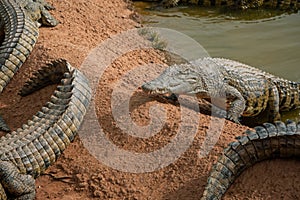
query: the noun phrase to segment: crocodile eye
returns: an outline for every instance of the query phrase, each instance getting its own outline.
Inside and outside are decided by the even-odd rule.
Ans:
[[[173,82],[168,84],[170,85],[169,86],[171,87],[175,87],[181,84],[179,83]]]
[[[181,72],[186,75],[190,74],[191,70],[188,68],[185,69]]]
[[[188,79],[190,74],[190,71],[185,71],[187,70],[183,71],[182,71],[178,73],[177,74],[176,76],[181,79],[184,80]]]
[[[198,81],[197,78],[198,77],[188,77],[187,81],[191,83],[196,83]]]

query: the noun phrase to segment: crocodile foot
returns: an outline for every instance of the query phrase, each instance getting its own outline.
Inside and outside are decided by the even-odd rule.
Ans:
[[[33,21],[35,21],[37,26],[40,27],[41,25],[54,27],[55,26],[59,23],[49,12],[48,10],[53,10],[54,8],[54,7],[43,0],[26,0],[24,4],[25,4],[24,7],[27,14]]]
[[[18,169],[15,165],[10,162],[4,161],[0,161],[0,178],[1,182],[2,190],[5,190],[7,197],[1,197],[4,198],[14,199],[21,200],[33,200],[35,197],[35,181],[33,177],[29,175],[24,174],[20,174]]]
[[[241,116],[237,115],[238,114],[228,112],[227,115],[226,119],[227,119],[238,124],[241,124],[240,121]]]

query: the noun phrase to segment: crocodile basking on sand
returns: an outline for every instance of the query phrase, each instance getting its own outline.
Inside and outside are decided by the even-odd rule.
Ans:
[[[161,95],[170,94],[186,94],[191,95],[195,94],[202,98],[224,98],[224,93],[231,106],[228,111],[228,118],[237,122],[240,115],[254,116],[265,110],[268,106],[272,113],[271,115],[272,121],[280,118],[279,111],[294,109],[300,107],[300,83],[289,81],[275,76],[263,71],[235,61],[219,58],[203,58],[189,63],[170,66],[157,78],[142,85],[142,89],[148,93]],[[280,121],[275,121],[274,124],[270,123],[265,123],[261,126],[254,127],[254,130],[248,130],[234,142],[230,143],[211,170],[202,199],[207,200],[221,199],[227,190],[234,181],[244,170],[258,162],[266,159],[275,158],[287,158],[300,157],[300,122],[296,123],[292,121],[288,120],[286,124]]]
[[[162,1],[156,0],[151,0],[154,2],[158,2],[160,6],[168,8],[176,6],[180,3],[187,4],[198,5],[206,7],[213,6],[220,7],[224,7],[236,9],[242,9],[242,10],[254,8],[268,8],[284,10],[289,11],[296,11],[299,9],[300,5],[300,1],[298,0],[278,0],[274,1],[270,0],[253,0],[249,1],[241,0],[160,0]]]
[[[25,61],[31,52],[37,40],[38,36],[38,27],[43,24],[49,26],[56,26],[58,23],[50,14],[44,7],[44,6],[50,9],[52,8],[51,6],[41,0],[36,2],[31,0],[22,0],[18,1],[12,0],[1,0],[0,3],[1,31],[0,36],[1,43],[0,52],[0,64],[1,68],[0,75],[0,94],[9,82],[16,72],[22,65]],[[8,127],[5,124],[1,116],[0,121],[0,130],[9,131]]]
[[[237,137],[237,140],[229,144],[212,168],[209,178],[208,178],[206,187],[201,200],[220,200],[230,186],[239,175],[246,169],[260,161],[272,158],[300,158],[300,122],[296,123],[292,121],[288,120],[286,124],[280,121],[273,123],[265,123],[261,126],[256,126],[254,131],[247,130],[244,135]]]
[[[91,98],[91,91],[87,80],[83,75],[64,60],[59,60],[51,63],[37,71],[32,79],[27,82],[20,92],[22,96],[27,95],[49,84],[62,82],[57,87],[49,102],[30,120],[20,128],[13,132],[5,135],[0,140],[0,178],[2,186],[6,193],[2,192],[1,196],[3,200],[7,194],[9,198],[34,199],[35,195],[35,190],[34,179],[46,170],[52,164],[56,161],[58,157],[73,140],[79,128],[85,114]]]
[[[21,97],[27,95],[37,90],[50,84],[59,84],[56,89],[49,102],[30,120],[20,128],[0,138],[0,199],[19,199],[30,200],[35,198],[35,178],[45,171],[50,165],[54,163],[67,146],[74,138],[82,121],[91,98],[91,92],[88,81],[78,70],[74,68],[66,61],[61,59],[53,62],[38,70],[28,82],[23,87],[20,92]],[[55,26],[58,22],[46,11],[53,8],[42,0],[0,0],[1,33],[0,62],[0,94],[4,90],[6,86],[17,71],[25,61],[31,52],[36,42],[38,35],[38,28],[40,25]],[[2,130],[9,131],[7,126],[0,117],[0,124]]]
[[[227,118],[239,124],[240,115],[249,117],[256,116],[266,109],[269,109],[269,121],[275,121],[280,120],[280,115],[279,111],[285,111],[295,109],[300,107],[300,83],[283,79],[253,67],[232,60],[220,58],[212,58],[208,57],[182,64],[169,66],[160,76],[153,80],[142,85],[142,89],[148,93],[161,95],[172,94],[179,95],[183,94],[190,95],[195,95],[203,99],[226,99],[227,103],[226,106],[215,105],[227,110]]]

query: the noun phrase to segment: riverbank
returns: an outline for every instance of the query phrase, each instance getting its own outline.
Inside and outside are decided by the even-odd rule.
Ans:
[[[199,113],[200,124],[191,147],[175,162],[164,168],[153,172],[136,174],[118,171],[106,166],[89,154],[78,136],[54,165],[49,168],[44,175],[36,180],[37,200],[48,199],[81,199],[185,199],[199,199],[204,189],[209,171],[213,163],[224,147],[247,128],[227,121],[218,142],[208,156],[200,159],[198,153],[205,138],[209,123],[210,117]],[[17,94],[18,90],[28,77],[45,62],[62,57],[66,59],[75,67],[79,67],[91,50],[106,39],[123,31],[141,26],[132,18],[138,18],[137,14],[131,10],[129,4],[121,0],[104,1],[100,0],[70,0],[60,1],[48,0],[57,8],[52,13],[61,23],[55,28],[41,28],[38,42],[28,60],[13,79],[1,97],[5,118],[11,128],[15,129],[19,127],[38,111],[49,98],[55,86],[48,87],[25,98],[20,98]],[[120,77],[135,66],[150,63],[161,62],[162,54],[153,50],[131,52],[117,59],[102,76],[97,93],[96,103],[98,120],[103,127],[107,137],[119,147],[137,152],[150,152],[162,147],[175,137],[180,119],[178,108],[172,105],[161,103],[148,99],[144,107],[137,102],[133,102],[131,116],[136,123],[146,125],[149,121],[149,114],[147,110],[149,106],[158,103],[169,111],[168,120],[163,131],[157,135],[148,139],[137,139],[129,136],[116,128],[112,117],[110,103],[110,96],[115,84]],[[234,184],[227,193],[225,199],[296,199],[300,197],[299,161],[292,161],[275,160],[261,163],[247,170]],[[146,95],[141,97],[147,99]]]

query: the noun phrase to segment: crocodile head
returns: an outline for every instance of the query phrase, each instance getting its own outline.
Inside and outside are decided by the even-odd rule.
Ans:
[[[201,77],[195,68],[189,64],[182,64],[180,65],[173,65],[169,67],[164,71],[158,77],[153,80],[142,85],[142,89],[146,92],[152,94],[162,94],[160,95],[167,94],[194,94],[204,92],[206,92],[202,81],[201,82]]]

